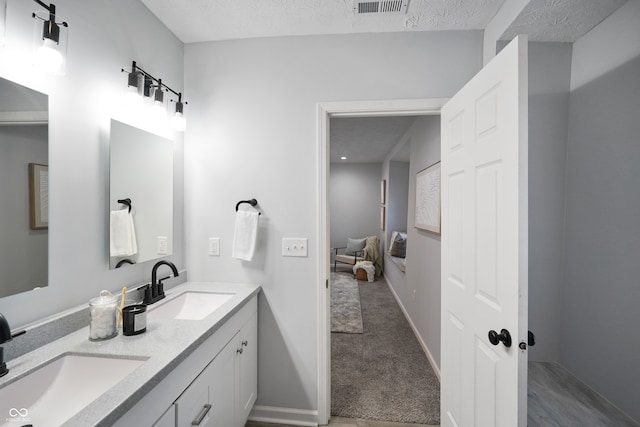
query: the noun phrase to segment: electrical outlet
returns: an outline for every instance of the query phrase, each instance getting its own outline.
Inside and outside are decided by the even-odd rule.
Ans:
[[[307,257],[307,238],[282,238],[282,255],[288,257]]]
[[[209,238],[209,256],[219,256],[220,254],[219,242],[219,238],[216,238],[213,237]]]
[[[157,253],[161,255],[167,255],[168,253],[168,237],[164,236],[158,236],[157,239]]]

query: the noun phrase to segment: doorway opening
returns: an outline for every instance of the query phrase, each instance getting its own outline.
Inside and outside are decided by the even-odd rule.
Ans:
[[[319,325],[318,335],[319,339],[319,371],[318,420],[320,424],[327,423],[331,413],[331,342],[330,301],[329,280],[331,276],[331,221],[329,196],[330,174],[330,125],[331,119],[349,117],[432,116],[439,115],[441,106],[445,103],[446,99],[424,99],[422,100],[400,100],[324,103],[318,105],[318,130],[319,164],[318,169],[319,189],[319,247],[318,268],[319,274],[318,281],[320,293],[318,297],[319,305],[318,309]],[[383,237],[385,247],[388,239],[386,232],[391,230],[378,230],[378,235]],[[429,362],[434,363],[432,356]],[[352,236],[344,236],[345,242],[347,238]]]

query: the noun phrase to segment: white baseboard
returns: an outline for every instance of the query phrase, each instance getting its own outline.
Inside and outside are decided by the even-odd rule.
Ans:
[[[439,381],[441,381],[441,377],[440,370],[437,365],[432,355],[417,329],[399,297],[391,285],[387,276],[384,273],[383,276],[394,298],[400,307],[405,317],[412,329],[430,364]]]
[[[305,426],[318,427],[318,410],[304,410],[269,406],[255,405],[252,410],[248,418],[249,420],[253,421],[277,424],[283,424],[299,426]]]

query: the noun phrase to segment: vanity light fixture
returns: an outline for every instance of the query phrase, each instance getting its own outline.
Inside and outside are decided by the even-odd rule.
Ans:
[[[171,119],[171,123],[175,130],[183,133],[186,123],[184,116],[184,104],[188,103],[182,101],[182,93],[174,90],[162,82],[162,80],[154,77],[136,65],[136,61],[132,61],[131,71],[124,68],[120,71],[129,73],[128,80],[128,96],[135,96],[139,99],[146,97],[149,98],[153,97],[153,103],[152,108],[154,111],[154,115],[164,115],[166,111],[164,100],[164,92],[170,93],[177,97],[177,100],[171,99],[171,102],[175,102],[175,108],[174,113]]]
[[[35,12],[31,15],[35,20],[35,26],[34,35],[36,50],[34,64],[39,68],[51,74],[58,75],[65,74],[67,50],[68,30],[68,23],[64,21],[56,22],[56,6],[53,4],[48,5],[39,0],[32,0],[36,3],[45,8],[47,12]]]

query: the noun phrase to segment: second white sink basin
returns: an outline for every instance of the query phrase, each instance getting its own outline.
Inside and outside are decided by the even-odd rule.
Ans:
[[[148,315],[152,318],[161,319],[200,320],[205,318],[233,297],[235,293],[203,292],[185,292],[176,297],[151,310]]]
[[[140,366],[147,359],[131,359],[71,354],[67,354],[41,367],[12,383],[0,389],[0,422],[2,426],[19,426],[31,424],[35,426],[53,426],[62,424],[68,420]]]

